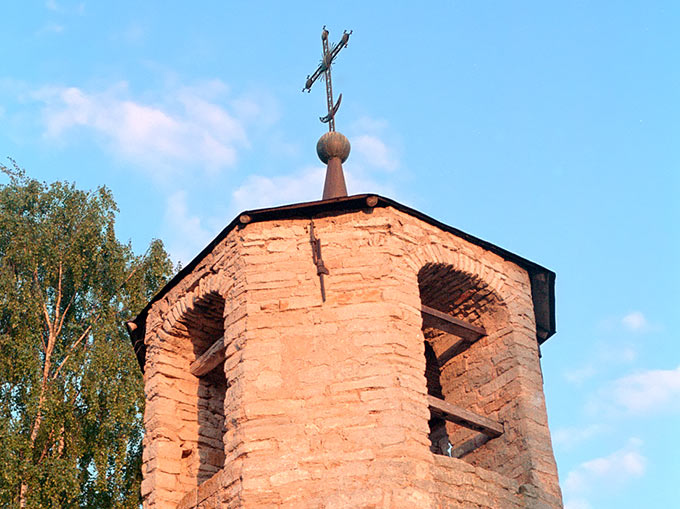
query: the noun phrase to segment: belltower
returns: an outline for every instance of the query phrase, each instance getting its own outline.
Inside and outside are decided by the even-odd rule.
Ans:
[[[555,333],[554,272],[380,195],[347,195],[342,166],[350,151],[348,140],[334,129],[336,106],[328,93],[328,122],[334,127],[318,141],[317,152],[328,167],[322,201],[247,211],[237,217],[150,301],[128,328],[144,376],[146,399],[142,494],[146,508],[289,507],[560,508],[562,503],[546,414],[540,363],[540,345]],[[350,37],[348,32],[332,50],[327,46],[328,32],[324,31],[324,60],[307,84],[326,72],[329,91],[331,62]]]

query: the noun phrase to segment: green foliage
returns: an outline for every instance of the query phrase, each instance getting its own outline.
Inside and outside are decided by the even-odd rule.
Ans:
[[[172,265],[160,241],[153,241],[144,257],[136,256],[129,245],[121,244],[115,237],[114,224],[117,208],[110,191],[103,187],[91,192],[78,191],[73,184],[58,182],[49,185],[33,180],[14,164],[11,168],[0,166],[10,183],[0,186],[0,466],[0,507],[139,507],[139,495],[143,402],[142,377],[123,324],[144,306],[172,274]]]

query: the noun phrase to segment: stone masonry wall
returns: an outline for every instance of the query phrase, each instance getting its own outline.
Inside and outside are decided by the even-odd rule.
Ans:
[[[331,274],[326,279],[328,300],[322,302],[319,279],[312,260],[308,220],[273,222],[248,225],[243,231],[248,306],[247,341],[244,351],[244,408],[247,419],[242,429],[248,443],[248,455],[243,464],[243,499],[251,507],[281,505],[293,507],[365,507],[369,506],[430,507],[435,502],[428,488],[432,458],[427,445],[426,425],[429,412],[424,397],[424,358],[422,342],[412,341],[420,332],[420,324],[408,324],[396,299],[398,282],[390,278],[390,256],[384,248],[387,239],[384,225],[371,225],[372,217],[363,213],[315,219],[316,235],[321,239],[323,259]]]
[[[487,328],[488,335],[470,347],[467,351],[451,360],[442,370],[442,384],[447,400],[504,423],[505,433],[463,458],[470,462],[514,479],[533,492],[535,487],[538,499],[530,504],[537,507],[544,503],[551,507],[561,507],[561,497],[548,426],[536,338],[531,290],[528,274],[515,264],[399,211],[395,211],[391,231],[400,247],[395,266],[395,276],[400,277],[411,295],[416,294],[414,275],[433,265],[447,266],[457,274],[466,274],[471,297],[447,303],[440,298],[440,310]],[[454,436],[458,432],[448,425]],[[470,431],[458,434],[470,436]]]
[[[464,273],[447,264],[427,264],[419,273],[421,300],[425,304],[486,329],[487,335],[441,367],[441,383],[446,400],[504,423],[506,431],[501,437],[495,439],[465,455],[464,460],[522,481],[529,481],[529,472],[524,467],[524,442],[518,432],[522,417],[518,409],[521,386],[519,379],[521,360],[512,355],[514,340],[507,307],[498,294],[476,276]],[[454,451],[470,440],[485,440],[483,435],[449,423],[448,432]],[[444,350],[455,337],[444,333],[426,330],[426,338],[440,351]]]
[[[243,333],[245,312],[244,288],[238,253],[239,245],[231,234],[188,276],[153,306],[148,316],[146,338],[147,351],[144,377],[146,397],[142,495],[145,507],[175,507],[185,494],[221,470],[224,465],[226,452],[228,469],[219,475],[225,482],[224,496],[239,497],[239,458],[242,441],[233,424],[241,412],[239,393],[240,355],[234,355]],[[221,365],[207,377],[197,378],[189,372],[190,363],[221,335],[232,339],[228,351],[232,356],[227,369]]]
[[[325,277],[327,300],[323,303],[309,240],[309,219],[256,222],[231,232],[207,259],[151,309],[147,325],[147,360],[145,377],[147,398],[143,493],[146,507],[177,507],[188,508],[284,506],[297,507],[562,507],[546,417],[528,276],[524,270],[492,253],[390,207],[314,218],[314,226],[329,275]],[[459,460],[430,453],[421,304],[424,300],[441,310],[485,326],[490,334],[444,367],[442,377],[445,399],[505,423],[505,434]],[[224,419],[225,468],[203,483],[190,459],[200,440],[187,400],[199,401],[198,383],[187,369],[202,347],[195,347],[199,335],[182,329],[196,302],[213,293],[224,300],[224,335],[227,348],[225,365],[216,368],[225,372]],[[452,300],[442,297],[456,290],[422,294],[423,272],[435,268],[473,284]],[[460,432],[450,426],[451,437]]]

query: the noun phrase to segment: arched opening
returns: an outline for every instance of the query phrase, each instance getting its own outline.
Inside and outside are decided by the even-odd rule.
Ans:
[[[184,434],[180,438],[182,442],[181,460],[183,472],[188,472],[198,485],[207,480],[224,467],[224,437],[225,427],[224,402],[228,385],[222,363],[200,377],[193,377],[195,386],[195,394],[190,406],[195,424],[185,427]],[[191,342],[194,356],[192,362],[203,354],[213,345],[224,338],[224,299],[216,293],[209,293],[193,304],[193,308],[187,311],[178,321],[177,327],[183,330],[184,334]]]
[[[456,270],[452,265],[429,263],[419,271],[418,278],[422,309],[428,395],[431,414],[429,423],[431,448],[433,453],[457,457],[474,464],[498,471],[503,469],[503,453],[498,456],[498,447],[492,447],[493,443],[506,443],[503,425],[507,403],[499,397],[497,378],[504,368],[497,364],[499,350],[503,348],[496,340],[507,325],[507,315],[504,305],[488,285],[475,276]]]

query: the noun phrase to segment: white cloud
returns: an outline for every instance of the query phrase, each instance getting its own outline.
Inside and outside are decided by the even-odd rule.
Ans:
[[[621,378],[615,381],[603,390],[601,396],[614,402],[629,412],[643,414],[664,409],[676,410],[680,409],[680,366],[673,370],[650,370],[632,374]]]
[[[320,200],[324,184],[326,168],[321,166],[311,166],[292,174],[268,177],[269,176],[253,175],[249,176],[242,185],[232,192],[233,214],[245,210],[276,206],[286,204]],[[356,166],[343,169],[349,195],[368,193],[390,194],[390,185],[378,182],[367,175],[363,168]]]
[[[167,175],[190,167],[203,169],[213,173],[236,163],[238,149],[249,146],[244,123],[214,98],[227,91],[225,86],[219,82],[212,82],[206,85],[194,88],[186,87],[174,90],[162,97],[161,101],[152,103],[132,100],[126,84],[122,83],[102,92],[92,93],[75,87],[63,88],[43,88],[33,95],[44,104],[44,119],[47,137],[61,140],[68,132],[78,128],[89,130],[97,134],[100,140],[117,155],[157,175]]]
[[[638,311],[635,311],[630,313],[623,317],[621,321],[624,326],[628,329],[632,331],[642,331],[648,329],[649,324],[646,318],[643,313]]]
[[[75,6],[68,7],[64,8],[64,6],[60,4],[55,0],[45,0],[45,8],[51,11],[60,13],[67,12],[74,12],[81,15],[85,12],[85,2],[81,2]]]
[[[387,121],[383,119],[378,119],[366,116],[363,116],[358,119],[352,123],[352,127],[353,131],[358,132],[362,132],[377,133],[382,132],[387,129],[388,125]]]
[[[578,445],[603,432],[605,428],[601,425],[597,424],[593,424],[585,427],[568,427],[555,429],[552,433],[552,440],[556,447],[560,447],[566,449],[571,449]]]
[[[601,330],[608,333],[612,333],[621,332],[622,330],[634,333],[641,333],[658,332],[662,330],[664,325],[652,322],[646,314],[638,310],[632,310],[624,315],[613,315],[602,318],[598,325]]]
[[[637,356],[637,351],[633,346],[618,344],[614,347],[607,343],[600,343],[587,354],[588,360],[585,364],[572,368],[566,369],[563,374],[564,378],[572,384],[580,386],[591,379],[602,375],[608,372],[612,367],[629,364],[636,360]]]
[[[396,193],[390,181],[385,179],[377,179],[364,167],[358,164],[354,165],[349,164],[345,172],[347,182],[348,194],[360,194],[375,193],[387,196],[396,197]]]
[[[352,149],[351,159],[354,164],[366,169],[392,172],[399,168],[400,164],[398,150],[393,141],[385,141],[389,138],[389,125],[387,121],[364,116],[352,123],[350,130],[351,134],[350,138]]]
[[[291,203],[319,200],[323,187],[325,175],[325,167],[308,167],[294,174],[269,177],[258,175],[250,175],[242,185],[232,192],[233,206],[235,207],[234,214],[238,211],[274,206]]]
[[[394,171],[398,166],[398,161],[393,153],[393,149],[389,148],[383,141],[376,136],[372,135],[360,135],[352,139],[351,144],[358,156],[364,159],[367,164],[376,168],[388,171]]]
[[[633,438],[628,441],[626,446],[608,455],[583,462],[568,474],[564,483],[565,507],[576,508],[586,508],[590,505],[585,497],[591,492],[596,491],[600,494],[609,490],[618,488],[633,479],[642,477],[646,472],[647,460],[639,451],[643,443],[639,439]]]
[[[285,204],[320,200],[324,184],[326,169],[323,165],[305,167],[296,172],[276,176],[250,175],[232,194],[232,213],[236,213],[245,210],[276,206]],[[347,188],[349,195],[368,193],[376,193],[390,195],[395,194],[391,180],[375,178],[376,170],[395,170],[399,165],[393,151],[375,132],[388,128],[385,121],[365,117],[351,129],[364,131],[351,138],[352,152],[343,167]],[[248,117],[248,112],[253,111],[261,116],[270,112],[271,108],[265,96],[263,100],[251,101],[251,105],[240,103],[234,105],[236,109],[243,112],[244,117]],[[295,147],[285,147],[277,146],[277,152],[294,153]]]
[[[178,191],[168,197],[166,201],[166,208],[164,217],[168,250],[174,263],[179,262],[185,265],[204,248],[217,232],[210,231],[198,216],[190,214],[188,209],[185,191]]]
[[[256,90],[250,90],[250,91],[231,101],[230,106],[236,116],[246,122],[250,122],[254,126],[265,130],[276,124],[280,119],[280,112],[276,99],[267,92]]]
[[[579,385],[596,375],[597,371],[592,364],[587,364],[581,367],[567,370],[563,373],[566,380],[574,384]]]

